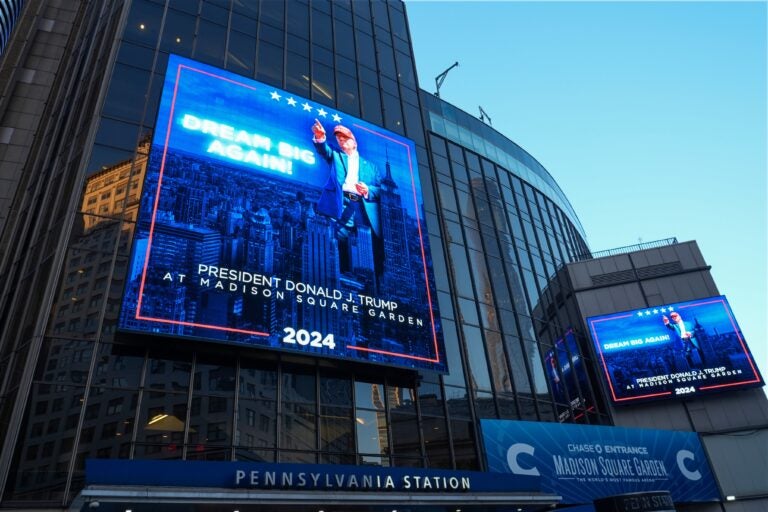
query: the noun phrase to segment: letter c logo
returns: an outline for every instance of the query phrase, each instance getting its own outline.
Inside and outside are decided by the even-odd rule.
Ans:
[[[694,460],[694,455],[691,451],[687,450],[681,450],[677,453],[676,460],[679,468],[681,472],[684,476],[690,480],[695,481],[700,480],[702,477],[701,473],[697,470],[693,471],[688,470],[685,466],[685,460]]]
[[[507,454],[507,462],[513,474],[533,476],[540,476],[538,469],[534,467],[529,469],[522,468],[518,462],[518,456],[522,453],[534,456],[534,448],[530,445],[522,443],[516,443],[509,448]]]

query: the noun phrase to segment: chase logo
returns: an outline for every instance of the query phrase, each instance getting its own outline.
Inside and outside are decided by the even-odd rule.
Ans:
[[[685,466],[685,462],[688,460],[694,461],[695,459],[693,452],[686,450],[681,450],[677,452],[676,460],[677,464],[683,476],[690,480],[695,481],[702,479],[702,474],[697,470],[691,471]]]
[[[512,473],[517,475],[540,476],[540,472],[536,467],[524,468],[519,463],[518,458],[520,454],[525,454],[533,457],[535,449],[533,446],[523,443],[518,443],[511,445],[507,452],[507,462]]]

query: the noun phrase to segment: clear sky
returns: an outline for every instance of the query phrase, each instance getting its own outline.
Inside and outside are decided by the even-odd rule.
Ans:
[[[492,119],[492,126],[522,146],[548,169],[571,201],[587,233],[590,249],[596,251],[676,236],[679,241],[697,240],[721,293],[727,296],[764,377],[768,378],[768,325],[767,179],[766,2],[431,2],[410,0],[406,4],[420,85],[434,93],[434,77],[458,60],[459,66],[450,72],[441,88],[441,98],[476,116],[480,105]]]

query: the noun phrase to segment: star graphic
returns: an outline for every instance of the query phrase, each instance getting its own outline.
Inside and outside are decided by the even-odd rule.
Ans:
[[[664,313],[667,311],[666,308],[661,308],[661,312]]]
[[[653,312],[655,314],[656,314],[660,311],[658,309],[654,309]]]
[[[341,122],[342,118],[337,114],[333,114],[332,117],[333,121],[339,123]]]
[[[286,101],[290,106],[295,107],[297,102],[293,97],[289,97]]]
[[[650,314],[650,311],[646,311],[645,314],[646,316],[650,316],[651,312]]]
[[[643,316],[643,312],[641,311],[637,313],[637,316],[641,317]]]
[[[271,99],[278,101],[280,100],[281,96],[275,91],[273,91],[269,94],[271,95]]]
[[[674,308],[670,306],[669,308],[668,306],[668,311],[674,311]]]
[[[302,104],[303,110],[306,111],[310,112],[312,111],[312,107],[306,102]]]
[[[322,117],[326,117],[328,113],[329,112],[325,111],[322,107],[317,110],[318,115]]]

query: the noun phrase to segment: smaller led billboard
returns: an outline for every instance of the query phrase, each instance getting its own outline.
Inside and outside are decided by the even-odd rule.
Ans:
[[[564,336],[555,342],[555,347],[547,351],[545,355],[545,368],[555,400],[558,412],[558,419],[562,422],[570,419],[579,420],[583,415],[585,410],[590,410],[593,406],[590,400],[586,398],[589,387],[586,369],[578,350],[577,343],[573,330],[569,329]]]
[[[446,368],[414,141],[310,99],[204,64],[173,55],[169,60],[145,177],[119,325],[120,330],[231,343],[439,371]]]
[[[599,362],[613,402],[619,404],[694,395],[726,389],[760,386],[764,383],[725,297],[713,297],[588,318],[587,321]]]

